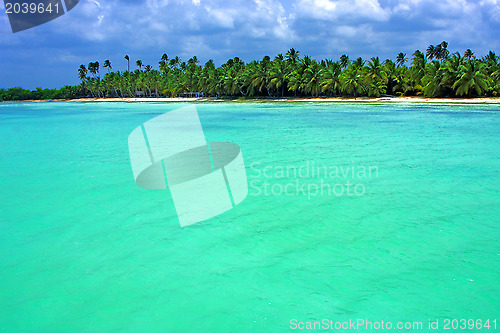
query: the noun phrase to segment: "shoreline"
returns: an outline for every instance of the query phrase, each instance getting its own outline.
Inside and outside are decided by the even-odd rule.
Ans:
[[[115,98],[86,98],[63,100],[33,100],[5,101],[0,103],[46,102],[168,102],[244,102],[330,102],[381,103],[429,103],[464,104],[500,104],[500,97],[493,98],[489,97],[485,98],[429,98],[412,96],[410,97],[384,97],[372,98],[368,97],[348,98],[339,97],[311,98],[265,98],[243,99],[226,99],[199,97],[137,97]]]

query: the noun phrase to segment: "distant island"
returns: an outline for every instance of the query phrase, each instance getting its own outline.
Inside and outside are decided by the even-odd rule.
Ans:
[[[269,56],[246,63],[236,56],[217,68],[212,59],[200,66],[196,55],[184,62],[177,56],[171,59],[164,53],[159,60],[159,71],[149,65],[144,65],[140,59],[135,62],[137,69],[130,71],[130,56],[125,55],[127,71],[112,71],[112,64],[106,59],[102,65],[97,61],[79,67],[77,72],[81,83],[76,86],[67,85],[59,89],[37,89],[33,91],[20,88],[0,89],[0,101],[106,98],[115,99],[119,98],[186,97],[198,97],[222,99],[257,99],[330,98],[343,97],[347,98],[395,96],[399,97],[414,96],[429,98],[478,98],[500,96],[500,57],[492,51],[479,58],[468,48],[462,56],[459,52],[450,54],[447,41],[436,45],[430,45],[424,53],[419,50],[414,52],[410,62],[405,53],[399,53],[393,62],[390,58],[382,62],[378,56],[366,61],[360,57],[352,61],[348,55],[342,55],[338,61],[327,59],[316,61],[307,55],[303,57],[293,48],[271,60]],[[101,79],[101,73],[107,71]]]

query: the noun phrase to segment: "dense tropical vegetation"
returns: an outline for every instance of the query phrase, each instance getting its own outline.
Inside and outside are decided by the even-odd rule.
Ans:
[[[184,63],[177,55],[171,59],[164,53],[158,63],[158,70],[149,65],[144,65],[141,60],[136,60],[137,69],[130,71],[130,58],[126,54],[127,71],[112,71],[112,65],[109,60],[105,60],[102,67],[108,69],[101,79],[100,64],[96,61],[79,67],[78,74],[81,84],[77,86],[67,86],[58,90],[40,89],[29,91],[20,88],[0,89],[0,100],[73,98],[84,97],[155,97],[196,96],[237,98],[242,97],[277,97],[362,96],[377,97],[384,95],[437,97],[472,97],[497,96],[500,92],[500,58],[492,51],[478,59],[470,49],[466,50],[462,56],[459,52],[450,54],[447,41],[436,45],[430,45],[424,53],[418,50],[413,53],[410,61],[405,53],[399,53],[393,61],[389,59],[382,61],[377,56],[367,60],[360,58],[352,60],[345,54],[337,61],[327,59],[319,61],[312,59],[308,56],[300,57],[299,52],[292,48],[285,55],[279,54],[272,60],[268,55],[259,61],[255,60],[247,64],[237,57],[231,59],[217,68],[211,59],[201,66],[195,55]]]
[[[44,89],[38,88],[33,91],[17,87],[8,89],[4,89],[0,88],[0,101],[8,101],[31,100],[42,100],[65,99],[69,99],[82,97],[82,90],[80,86],[65,86],[60,89]]]

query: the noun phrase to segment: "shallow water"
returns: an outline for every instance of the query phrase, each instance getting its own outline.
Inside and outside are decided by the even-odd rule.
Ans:
[[[226,213],[194,225],[181,229],[168,191],[143,190],[135,185],[128,156],[127,137],[134,128],[155,116],[187,104],[178,103],[2,103],[0,113],[0,331],[11,332],[274,332],[289,331],[292,318],[302,322],[326,319],[342,322],[360,318],[372,321],[423,321],[425,329],[429,319],[494,319],[500,324],[500,105],[355,104],[343,103],[209,103],[196,105],[208,141],[234,142],[241,147],[249,184],[249,195],[242,203]],[[319,186],[328,182],[331,191],[320,192]]]

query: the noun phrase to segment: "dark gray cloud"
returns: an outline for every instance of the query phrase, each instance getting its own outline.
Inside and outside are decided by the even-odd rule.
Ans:
[[[69,13],[49,23],[20,33],[12,34],[5,14],[0,15],[0,87],[21,86],[32,88],[37,86],[58,87],[66,83],[77,84],[77,66],[96,60],[110,59],[114,69],[122,70],[126,68],[125,53],[134,60],[139,59],[156,67],[160,54],[179,55],[184,61],[195,54],[202,62],[213,59],[219,64],[236,55],[247,61],[286,52],[291,46],[315,58],[337,59],[343,53],[366,58],[377,55],[383,58],[394,58],[398,52],[412,53],[417,49],[425,50],[428,45],[448,40],[450,50],[463,52],[467,47],[483,55],[490,49],[500,51],[500,3],[496,0],[400,0],[304,0],[288,1],[266,0],[237,0],[233,1],[207,0],[81,0],[79,5]]]

